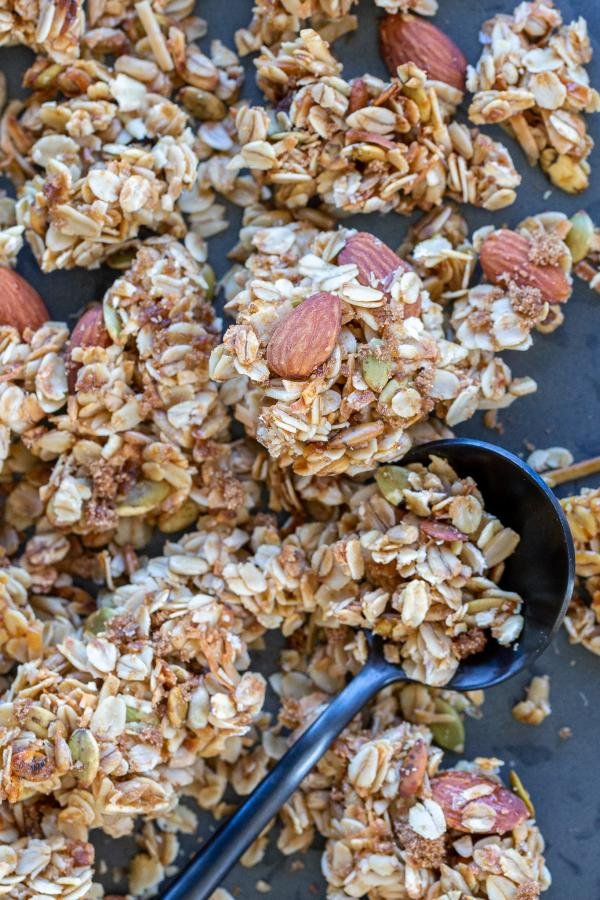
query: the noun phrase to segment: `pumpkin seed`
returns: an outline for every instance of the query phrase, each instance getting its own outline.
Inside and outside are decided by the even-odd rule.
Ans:
[[[117,514],[123,517],[144,515],[157,507],[164,501],[171,491],[170,485],[166,481],[156,482],[144,480],[135,483],[117,505]]]
[[[378,393],[382,391],[389,380],[391,372],[391,362],[378,356],[374,353],[370,353],[362,358],[362,373],[365,381],[372,390]],[[382,342],[378,340],[370,343],[374,350]]]
[[[398,505],[403,500],[403,492],[409,485],[409,470],[400,466],[387,465],[379,467],[375,474],[375,479],[380,490],[386,500],[394,505]]]
[[[207,263],[202,267],[202,274],[207,285],[206,294],[206,300],[210,302],[214,297],[216,285],[216,277],[212,266]]]
[[[41,89],[48,86],[53,82],[63,69],[63,66],[58,64],[54,64],[46,67],[37,77],[34,82],[34,87],[37,89]]]
[[[163,514],[159,517],[158,524],[159,529],[166,533],[171,533],[179,531],[189,527],[194,524],[200,513],[200,507],[192,500],[188,499],[172,513]]]
[[[193,117],[202,121],[219,121],[225,118],[227,114],[227,107],[220,99],[213,94],[202,89],[191,86],[186,86],[179,92],[179,98],[183,104]]]
[[[447,721],[441,722],[435,722],[428,724],[437,745],[445,749],[455,752],[463,752],[465,735],[464,726],[462,721],[457,711],[448,703],[438,697],[435,702],[435,712],[448,717]]]
[[[68,743],[74,765],[73,774],[82,785],[87,786],[92,782],[99,768],[100,755],[98,745],[91,731],[86,728],[78,728],[72,734]]]
[[[571,228],[566,236],[565,241],[571,252],[572,258],[574,263],[580,262],[589,252],[591,240],[595,231],[594,223],[586,211],[582,210],[574,215],[571,219]]]
[[[512,769],[509,774],[509,779],[514,792],[522,799],[526,806],[532,817],[535,817],[535,809],[529,793],[523,784],[517,773]]]
[[[147,724],[158,725],[159,721],[157,717],[151,713],[146,713],[136,707],[127,705],[126,708],[126,722],[128,724],[141,722]]]
[[[114,342],[119,344],[122,331],[122,325],[121,320],[116,310],[105,299],[103,303],[103,313],[104,323],[109,335]]]
[[[105,631],[108,623],[115,615],[115,611],[112,607],[101,607],[87,617],[85,624],[85,629],[96,635],[100,634]]]

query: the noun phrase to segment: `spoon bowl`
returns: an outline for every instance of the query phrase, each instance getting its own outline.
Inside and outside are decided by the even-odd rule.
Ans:
[[[444,458],[461,477],[472,476],[485,500],[485,508],[518,533],[521,539],[514,553],[506,562],[500,586],[519,593],[523,599],[524,628],[516,644],[507,648],[492,640],[488,641],[485,650],[462,660],[452,680],[444,687],[460,691],[483,689],[502,682],[532,663],[547,647],[560,626],[573,591],[575,554],[570,533],[559,503],[548,486],[528,465],[508,451],[481,441],[462,438],[436,441],[413,448],[402,460],[403,464],[428,463],[432,455]],[[379,690],[396,681],[412,681],[401,668],[385,660],[381,640],[368,634],[369,656],[364,667],[304,732],[225,824],[221,826],[179,875],[173,884],[163,895],[163,900],[206,900],[239,858],[288,799],[342,730]]]

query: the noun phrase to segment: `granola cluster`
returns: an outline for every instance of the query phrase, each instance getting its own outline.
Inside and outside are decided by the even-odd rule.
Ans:
[[[540,290],[522,282],[519,272],[506,280],[468,286],[478,253],[487,238],[503,233],[484,228],[468,243],[459,217],[442,209],[430,237],[431,218],[414,232],[407,263],[370,234],[344,229],[322,231],[305,222],[248,228],[239,257],[246,256],[244,269],[238,268],[228,276],[226,310],[237,319],[211,357],[210,374],[215,380],[226,382],[228,402],[235,402],[235,416],[283,467],[290,465],[300,475],[354,474],[400,457],[411,446],[414,426],[433,414],[451,427],[469,418],[477,409],[498,410],[537,387],[530,378],[514,378],[497,351],[529,348],[534,327],[550,330],[563,320],[558,303],[550,303]],[[568,278],[572,258],[562,238],[570,225],[563,215],[528,218],[517,231],[536,254],[546,253],[545,259],[561,277]],[[294,368],[296,351],[305,361],[317,346],[305,325],[312,307],[324,291],[340,305],[339,327],[312,370],[301,372]],[[294,346],[282,351],[280,337],[288,322]],[[328,309],[319,313],[321,339]],[[449,238],[443,233],[444,224],[456,226]],[[423,287],[430,284],[438,303]]]
[[[49,322],[24,337],[8,325],[0,327],[0,428],[2,456],[2,487],[5,494],[5,524],[18,535],[35,524],[41,531],[81,536],[90,548],[115,540],[119,545],[146,546],[155,527],[168,532],[191,526],[202,510],[218,510],[241,517],[256,500],[256,489],[244,489],[244,476],[253,464],[244,448],[227,443],[229,417],[208,374],[209,356],[218,339],[220,324],[210,303],[211,269],[195,260],[181,244],[170,238],[158,238],[144,242],[127,270],[106,293],[102,306],[84,313],[79,341],[63,323]],[[89,334],[84,325],[90,316],[95,325]]]
[[[13,0],[0,0],[0,46],[23,44],[35,51],[46,54],[57,64],[68,65],[80,55],[80,44],[85,26],[83,4],[82,0],[28,0],[24,3]]]
[[[476,66],[468,69],[467,86],[474,95],[469,110],[470,120],[477,124],[502,123],[520,144],[531,165],[539,164],[554,185],[570,193],[582,192],[589,184],[590,167],[587,160],[593,148],[593,141],[587,132],[584,114],[600,111],[600,94],[590,86],[585,66],[591,59],[593,52],[583,17],[564,26],[560,11],[551,0],[535,0],[518,4],[512,15],[496,15],[482,26],[483,53]]]
[[[325,39],[330,42],[357,28],[357,16],[349,14],[359,0],[256,0],[252,10],[252,19],[248,26],[235,32],[235,41],[238,52],[243,55],[260,50],[264,45],[273,48],[285,41],[293,40],[303,27],[309,25]],[[438,0],[375,0],[375,5],[389,13],[406,12],[412,11],[425,16],[434,16],[438,9]]]
[[[16,214],[43,271],[80,266],[92,268],[107,260],[118,267],[120,250],[145,229],[183,239],[188,230],[182,214],[190,213],[190,236],[216,233],[226,225],[202,227],[215,198],[205,168],[212,151],[232,148],[232,143],[223,121],[240,88],[242,72],[235,55],[216,40],[212,45],[212,58],[202,53],[182,28],[172,24],[164,36],[148,3],[148,16],[157,29],[131,47],[123,47],[112,65],[88,58],[62,66],[40,56],[24,76],[24,84],[33,90],[25,101],[12,101],[5,112],[2,144],[3,167],[20,186]],[[135,7],[147,30],[142,3]],[[210,218],[221,218],[222,208],[217,208]]]
[[[345,213],[427,210],[449,198],[495,211],[514,202],[520,178],[505,147],[484,134],[450,119],[462,96],[459,90],[441,82],[429,82],[424,72],[412,63],[398,67],[398,75],[387,83],[369,74],[348,82],[341,77],[341,67],[324,40],[313,30],[305,29],[295,41],[284,42],[276,53],[268,49],[256,60],[258,85],[276,108],[241,107],[236,119],[241,150],[229,164],[237,170],[248,167],[260,184],[271,188],[276,205],[299,210],[316,197],[337,215]]]
[[[575,544],[576,554],[576,572],[579,577],[579,589],[572,601],[565,619],[565,624],[571,643],[579,643],[592,652],[600,656],[600,489],[584,489],[580,494],[565,498],[561,502],[568,521]]]
[[[411,724],[420,709],[412,686],[386,689],[338,738],[281,813],[283,828],[277,844],[287,854],[310,844],[315,832],[327,839],[322,865],[331,900],[364,896],[391,897],[460,896],[535,898],[551,884],[543,856],[544,841],[525,802],[502,787],[497,773],[502,761],[482,758],[460,763],[457,769],[441,771],[442,751],[432,743],[432,732],[425,724]],[[278,727],[265,734],[265,748],[274,753],[281,728],[291,729],[290,741],[316,715],[333,690],[325,671],[335,667],[335,656],[320,671],[308,655],[308,671],[286,671],[279,686],[284,701]],[[501,796],[508,819],[502,823],[495,812],[496,798]],[[298,655],[291,650],[286,665],[298,663]],[[325,808],[321,801],[325,790],[331,799]],[[314,648],[317,660],[324,646]]]

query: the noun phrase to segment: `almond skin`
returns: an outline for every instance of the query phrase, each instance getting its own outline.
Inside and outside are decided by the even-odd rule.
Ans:
[[[427,747],[424,742],[419,740],[415,744],[409,751],[400,770],[398,788],[398,792],[401,797],[411,797],[416,795],[420,789],[427,769],[428,757]]]
[[[571,286],[566,275],[560,266],[538,265],[530,261],[531,243],[524,235],[507,229],[501,229],[492,233],[483,243],[480,253],[480,262],[487,280],[494,284],[505,286],[511,280],[520,287],[530,287],[539,289],[544,300],[550,303],[565,302],[571,294]]]
[[[358,267],[358,281],[365,286],[371,286],[387,292],[393,276],[399,269],[403,272],[412,271],[412,267],[404,261],[382,241],[370,233],[364,232],[358,232],[350,237],[338,256],[338,263],[342,265],[352,263]],[[420,312],[420,299],[418,302],[405,306],[405,317],[418,316]]]
[[[431,779],[432,798],[442,807],[446,821],[449,827],[465,833],[506,834],[529,817],[529,813],[523,801],[514,793],[497,782],[475,773],[454,770],[443,772]],[[471,812],[469,808],[471,803],[486,806],[494,816],[493,823],[484,829],[468,828],[468,819],[477,817],[477,809]],[[478,797],[474,796],[480,788],[489,790],[490,792]],[[467,819],[467,824],[462,823]]]
[[[17,273],[7,268],[0,268],[0,324],[13,326],[22,334],[25,328],[37,329],[45,322],[49,320],[49,315],[44,303],[37,291]]]
[[[270,371],[287,380],[306,380],[315,369],[327,361],[335,346],[341,327],[341,301],[337,295],[327,292],[317,292],[309,297],[283,319],[274,330],[267,347],[266,359]]]
[[[106,347],[110,345],[111,341],[109,334],[105,326],[102,307],[100,304],[95,304],[86,310],[76,324],[71,334],[65,358],[68,386],[69,391],[73,392],[76,386],[77,376],[81,363],[72,360],[72,352],[74,348],[99,347]]]
[[[396,75],[397,67],[402,64],[412,62],[425,71],[431,80],[442,81],[461,91],[465,91],[465,76],[468,62],[461,51],[448,36],[431,23],[411,15],[395,14],[386,16],[381,20],[379,28],[380,44],[382,56],[392,76]]]

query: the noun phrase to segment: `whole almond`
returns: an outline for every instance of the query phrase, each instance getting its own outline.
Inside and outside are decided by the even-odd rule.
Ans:
[[[511,281],[521,287],[530,287],[539,289],[544,300],[550,303],[565,302],[571,294],[571,286],[565,272],[557,265],[538,265],[530,260],[532,246],[530,240],[522,234],[506,229],[500,229],[492,233],[484,242],[481,248],[480,259],[483,271],[487,279],[493,284],[505,286]]]
[[[277,325],[268,343],[266,357],[269,370],[287,380],[306,380],[315,369],[327,361],[335,346],[341,327],[341,301],[337,295],[327,292],[319,292],[310,296],[291,312]]]
[[[65,358],[68,386],[70,392],[74,391],[76,384],[78,372],[82,364],[72,359],[73,348],[102,347],[110,346],[111,340],[104,322],[103,310],[101,304],[95,304],[86,310],[76,324],[71,334]]]
[[[524,803],[517,795],[494,780],[470,772],[453,770],[443,772],[431,779],[432,797],[443,809],[447,825],[451,828],[467,833],[503,834],[510,831],[529,817],[529,813]]]
[[[430,79],[444,82],[461,91],[465,91],[465,80],[467,61],[461,51],[448,36],[431,23],[411,15],[395,14],[386,16],[380,21],[379,31],[381,52],[384,60],[392,76],[396,75],[397,67],[405,63],[412,62],[425,71]]]
[[[45,322],[49,320],[49,314],[42,299],[36,290],[24,279],[10,268],[0,268],[0,324],[13,326],[22,334],[26,327],[36,330]]]
[[[342,265],[352,263],[358,267],[358,280],[361,284],[387,291],[393,277],[398,270],[405,272],[412,271],[412,267],[391,250],[383,241],[368,232],[358,232],[349,238],[338,256],[338,263]],[[420,312],[420,299],[418,302],[405,306],[405,317],[418,316]]]

